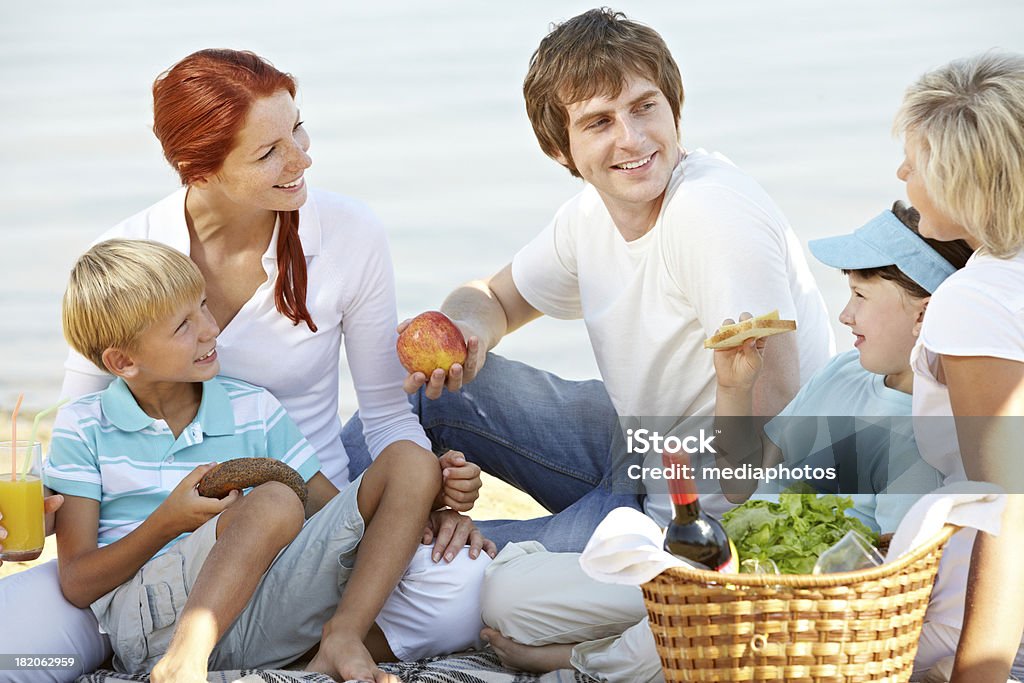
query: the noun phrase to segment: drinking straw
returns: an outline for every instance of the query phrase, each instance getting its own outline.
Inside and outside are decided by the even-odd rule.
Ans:
[[[11,479],[12,482],[16,481],[17,477],[16,448],[16,437],[17,417],[24,397],[24,393],[20,393],[18,397],[12,416],[11,456],[12,460]]]
[[[39,425],[41,419],[57,410],[70,400],[70,398],[66,398],[38,413],[34,419],[28,442],[25,451],[25,458],[22,469],[21,480],[26,481],[30,467],[32,446],[35,442]]]

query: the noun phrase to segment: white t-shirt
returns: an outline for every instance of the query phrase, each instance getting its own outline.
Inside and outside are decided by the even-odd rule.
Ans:
[[[563,319],[582,318],[586,324],[602,379],[620,417],[712,415],[716,388],[712,352],[703,348],[703,341],[717,330],[723,319],[747,311],[757,315],[778,308],[782,317],[797,319],[801,384],[828,361],[834,350],[834,340],[824,304],[797,239],[779,210],[759,185],[722,156],[699,150],[686,154],[671,176],[661,212],[650,232],[628,243],[620,234],[594,186],[589,186],[561,207],[550,225],[515,255],[511,266],[514,283],[526,301],[544,314]],[[668,511],[667,495],[665,502],[652,516],[661,521]]]
[[[217,341],[222,373],[268,389],[279,400],[316,451],[326,476],[339,488],[348,482],[348,457],[340,440],[341,424],[338,414],[340,346],[343,339],[369,450],[374,458],[388,445],[402,439],[413,441],[429,450],[431,446],[410,407],[402,383],[406,374],[399,364],[395,350],[397,323],[393,271],[385,231],[367,207],[353,199],[313,189],[300,212],[299,235],[307,261],[307,307],[318,329],[314,335],[303,322],[296,326],[275,308],[274,291],[277,274],[277,227],[261,261],[268,277],[222,331]],[[191,246],[184,208],[186,189],[182,189],[111,229],[97,241],[119,237],[159,241],[188,255]],[[62,396],[75,397],[103,389],[112,377],[72,350],[68,358]]]
[[[515,255],[511,266],[515,285],[526,300],[544,314],[563,319],[584,318],[605,386],[620,416],[705,416],[713,412],[715,385],[712,352],[703,349],[703,341],[717,330],[723,319],[747,311],[757,315],[778,308],[782,317],[797,319],[801,382],[805,381],[830,358],[834,343],[825,306],[797,239],[777,207],[758,184],[722,156],[699,150],[687,154],[671,176],[659,217],[650,231],[629,243],[622,238],[596,190],[591,185],[563,205],[547,228]]]
[[[966,266],[946,279],[931,297],[921,332],[910,359],[914,374],[913,406],[916,439],[923,459],[942,473],[946,484],[966,480],[953,421],[951,405],[947,386],[937,376],[939,355],[966,356],[987,356],[1024,362],[1024,251],[1015,257],[1003,259],[980,253],[973,254]],[[962,531],[956,534],[945,549],[926,618],[956,628],[962,628],[964,595],[975,532]]]

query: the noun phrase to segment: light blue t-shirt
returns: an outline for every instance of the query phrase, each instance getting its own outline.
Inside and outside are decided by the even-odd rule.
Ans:
[[[54,426],[50,450],[43,472],[45,485],[60,493],[93,499],[100,502],[98,546],[110,545],[135,529],[165,500],[182,479],[199,465],[245,457],[269,457],[284,461],[308,481],[321,467],[315,452],[277,400],[266,390],[235,379],[218,376],[203,383],[203,395],[195,419],[176,437],[165,422],[148,416],[139,406],[124,380],[116,379],[105,390],[84,396],[60,410]],[[165,552],[179,537],[160,550]]]
[[[884,533],[893,531],[908,509],[925,493],[942,485],[941,474],[921,459],[913,434],[911,395],[885,386],[884,376],[867,371],[861,366],[858,350],[852,350],[836,356],[810,379],[787,406],[765,426],[765,434],[782,450],[786,466],[836,467],[840,476],[833,482],[808,482],[817,487],[832,486],[838,494],[850,496],[854,501],[853,512],[871,527]],[[758,494],[774,493],[791,482],[778,482],[758,488]]]

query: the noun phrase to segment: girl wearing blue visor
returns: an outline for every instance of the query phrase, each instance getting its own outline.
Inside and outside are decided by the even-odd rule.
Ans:
[[[850,234],[810,241],[812,255],[847,275],[851,296],[838,318],[854,335],[854,349],[836,356],[812,376],[780,414],[765,425],[760,443],[749,443],[749,430],[736,430],[731,444],[724,428],[720,442],[734,454],[749,453],[760,448],[762,466],[833,467],[841,474],[834,480],[805,482],[818,490],[850,495],[854,500],[853,514],[877,531],[891,533],[918,496],[877,494],[921,494],[941,486],[940,473],[919,458],[910,421],[913,380],[910,359],[931,295],[947,277],[965,264],[972,250],[964,241],[942,242],[920,236],[917,230],[918,212],[899,202]],[[716,350],[714,359],[717,377],[716,412],[717,417],[752,415],[752,389],[761,369],[765,338],[735,348]],[[753,488],[752,480],[747,486],[736,484],[725,493],[732,502],[741,502]],[[793,481],[763,482],[757,490],[758,497],[774,494]],[[866,425],[862,417],[879,418]]]
[[[970,247],[962,241],[944,242],[923,238],[916,231],[917,212],[898,203],[851,234],[811,242],[811,251],[822,261],[848,273],[851,296],[839,319],[855,334],[855,349],[837,356],[811,377],[792,401],[764,430],[765,466],[784,462],[798,467],[825,447],[818,440],[830,441],[827,428],[809,436],[804,428],[817,420],[793,420],[799,416],[826,416],[831,428],[832,416],[899,418],[910,428],[912,376],[909,357],[930,296],[946,277],[964,265],[970,255]],[[656,683],[664,679],[653,636],[644,619],[646,612],[640,592],[634,587],[599,583],[587,578],[572,589],[580,595],[597,589],[616,611],[601,615],[604,624],[622,623],[622,633],[594,641],[529,646],[491,635],[491,644],[505,661],[546,671],[570,666],[570,655],[600,662],[603,681]],[[744,346],[713,352],[718,381],[717,416],[751,416],[753,386],[761,369],[763,340],[748,340]],[[854,494],[856,515],[882,532],[891,532],[917,496],[894,495],[886,474],[892,467],[868,467],[864,469],[883,474],[856,487],[864,494]],[[896,451],[912,463],[901,469],[902,481],[913,479],[908,486],[918,493],[937,488],[942,477],[919,458],[910,429],[903,440],[895,439]],[[501,576],[504,595],[486,594],[484,609],[494,615],[516,595],[535,590],[525,564],[508,563],[498,571],[519,571],[515,578]],[[858,444],[866,459],[888,463],[891,441]],[[555,552],[559,562],[579,567],[575,555]],[[724,429],[714,443],[729,446],[734,430]],[[726,490],[727,498],[737,503],[751,491]],[[591,625],[592,614],[580,613],[580,632]],[[728,480],[739,488],[746,480]],[[757,492],[772,495],[771,489]]]

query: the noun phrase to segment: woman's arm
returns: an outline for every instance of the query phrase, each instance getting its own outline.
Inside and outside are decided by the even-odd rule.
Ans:
[[[991,357],[962,357],[943,355],[941,361],[956,423],[957,435],[965,469],[969,479],[996,483],[1010,493],[998,537],[977,533],[967,587],[963,628],[957,651],[951,683],[1003,683],[1007,679],[1024,630],[1024,584],[1020,580],[1020,569],[1024,564],[1024,495],[1024,458],[1020,457],[1024,436],[1021,429],[1024,413],[1024,363]]]
[[[343,322],[345,354],[355,390],[367,448],[374,459],[387,447],[402,440],[410,441],[429,451],[431,445],[410,406],[402,384],[406,374],[399,362],[396,350],[397,333],[396,303],[391,258],[383,231],[377,224],[367,224],[365,237],[370,243],[364,246],[362,266],[349,274],[353,288],[344,301]]]
[[[60,398],[73,400],[90,393],[100,391],[106,388],[114,377],[102,370],[73,350],[70,350],[65,365],[65,373]]]

